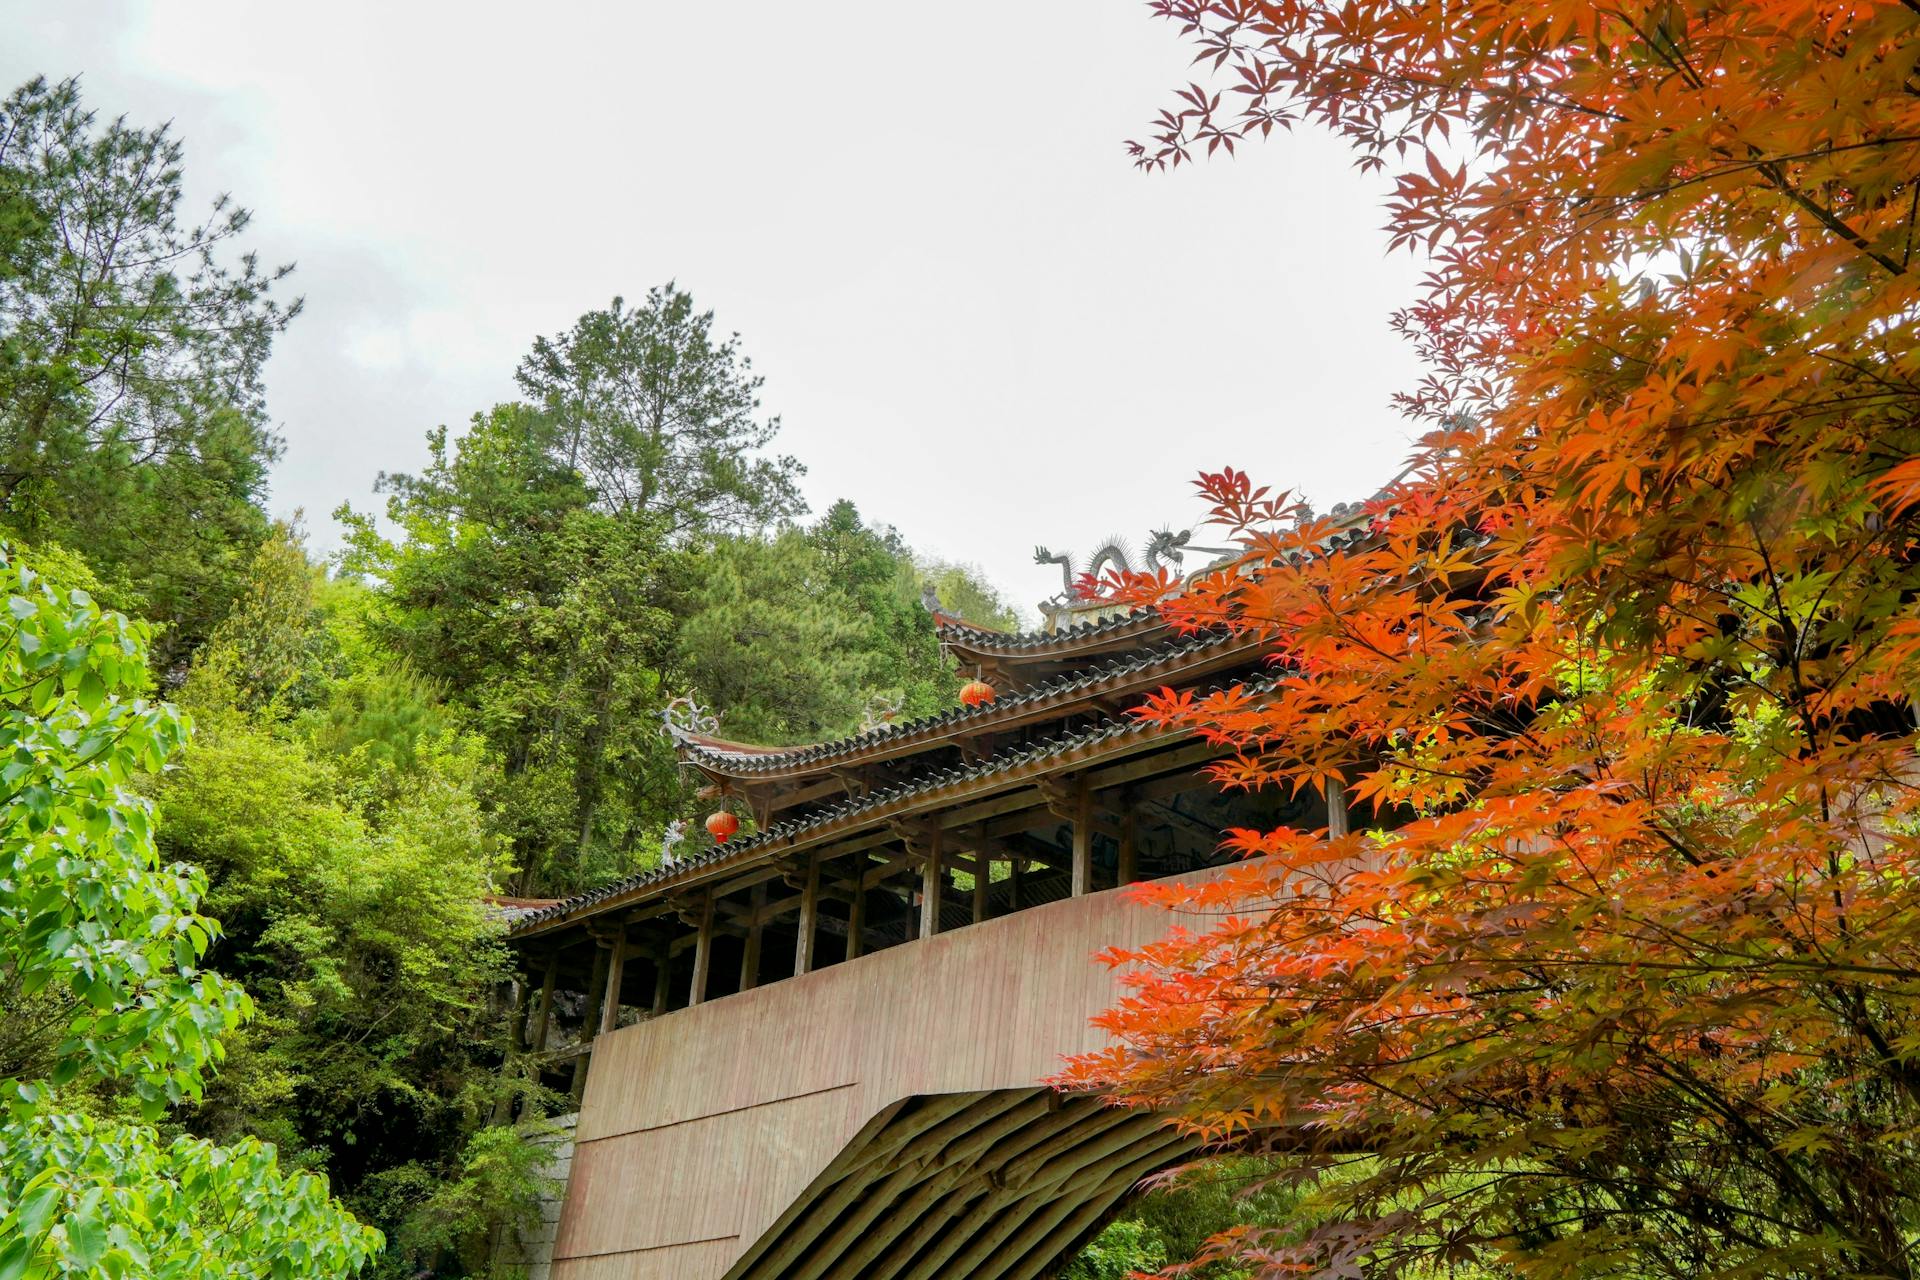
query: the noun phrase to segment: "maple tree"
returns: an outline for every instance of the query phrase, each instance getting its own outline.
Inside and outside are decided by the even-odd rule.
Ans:
[[[1263,1274],[1392,1274],[1463,1265],[1535,1275],[1912,1275],[1920,1211],[1920,848],[1912,691],[1920,681],[1920,369],[1913,246],[1920,209],[1920,3],[1660,3],[1157,0],[1196,42],[1207,73],[1133,150],[1142,166],[1168,167],[1299,122],[1334,128],[1394,181],[1389,235],[1432,257],[1422,296],[1397,319],[1431,369],[1401,404],[1428,427],[1409,474],[1357,511],[1319,518],[1229,470],[1200,482],[1244,556],[1169,596],[1167,581],[1134,576],[1099,584],[1188,628],[1229,627],[1270,641],[1278,679],[1268,688],[1153,698],[1139,714],[1206,734],[1230,750],[1217,775],[1226,787],[1345,787],[1360,831],[1232,831],[1227,843],[1249,857],[1205,882],[1139,891],[1192,921],[1159,943],[1122,955],[1132,990],[1106,1018],[1115,1047],[1074,1061],[1062,1082],[1171,1112],[1208,1137],[1271,1146],[1281,1175],[1315,1182],[1319,1225],[1230,1231],[1204,1254]]]

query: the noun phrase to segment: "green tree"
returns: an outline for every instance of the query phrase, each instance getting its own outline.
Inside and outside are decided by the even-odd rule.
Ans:
[[[486,1129],[500,1092],[522,1088],[497,1078],[505,1027],[492,997],[506,973],[506,958],[483,901],[506,872],[476,791],[495,770],[486,743],[441,702],[440,688],[369,642],[366,613],[380,603],[365,587],[318,578],[291,531],[282,527],[262,546],[239,602],[203,649],[182,690],[199,724],[194,745],[156,785],[168,819],[162,847],[207,873],[209,905],[227,924],[214,956],[254,992],[259,1016],[231,1041],[230,1064],[189,1117],[203,1135],[270,1139],[293,1159],[328,1171],[348,1205],[386,1229],[395,1245],[377,1275],[439,1266],[441,1253],[472,1252],[475,1215],[519,1213],[531,1191],[507,1175],[537,1159],[515,1132]]]
[[[745,535],[716,539],[701,555],[677,639],[677,666],[707,705],[721,712],[725,735],[747,741],[774,743],[815,740],[839,734],[858,722],[873,673],[864,621],[853,614],[848,595],[831,579],[826,558],[802,530],[790,527],[769,538]]]
[[[199,1098],[207,1070],[222,1059],[224,1041],[252,1010],[245,993],[202,966],[219,926],[197,912],[206,880],[197,870],[159,860],[150,808],[130,792],[134,776],[159,769],[187,738],[187,724],[172,708],[146,698],[148,625],[102,612],[85,592],[57,590],[0,547],[0,587],[6,595],[10,633],[0,651],[0,954],[0,1055],[0,1275],[62,1277],[334,1277],[356,1273],[381,1245],[378,1233],[358,1225],[330,1199],[325,1181],[308,1173],[281,1174],[272,1149],[252,1139],[224,1147],[192,1137],[164,1138],[152,1125],[174,1104]],[[119,1118],[126,1102],[137,1104],[149,1124]]]
[[[1155,1273],[1170,1263],[1195,1258],[1211,1238],[1229,1231],[1255,1229],[1272,1233],[1303,1234],[1325,1218],[1325,1211],[1297,1181],[1284,1176],[1262,1157],[1225,1156],[1196,1162],[1132,1199],[1061,1271],[1059,1280],[1124,1280],[1136,1273]],[[1245,1280],[1249,1273],[1239,1266],[1214,1262],[1195,1265],[1190,1273],[1198,1280]]]
[[[290,268],[264,269],[251,253],[230,253],[250,215],[222,196],[200,222],[182,222],[182,148],[166,127],[139,129],[118,118],[103,126],[82,105],[77,82],[34,79],[0,103],[0,522],[33,542],[58,541],[81,551],[117,602],[165,625],[154,656],[163,672],[177,667],[223,613],[267,524],[258,502],[279,446],[265,419],[261,373],[273,340],[300,307],[275,301],[271,291]]]
[[[767,525],[804,509],[794,484],[802,469],[793,458],[756,456],[778,431],[779,418],[758,419],[760,378],[754,375],[735,335],[716,342],[710,312],[696,312],[691,296],[671,284],[649,290],[643,306],[630,310],[618,296],[607,310],[588,312],[565,334],[539,338],[517,372],[521,389],[557,426],[553,445],[557,460],[582,476],[603,510],[659,516],[669,536]]]
[[[988,581],[978,566],[933,560],[915,560],[920,580],[934,587],[944,611],[982,628],[1010,631],[1019,630],[1021,622],[1018,612]]]
[[[899,719],[930,714],[951,707],[960,681],[940,648],[931,615],[921,601],[926,585],[963,598],[974,622],[1000,626],[1010,615],[989,587],[968,569],[939,565],[930,577],[895,530],[865,524],[853,504],[842,499],[810,526],[787,526],[769,535],[747,534],[712,539],[692,567],[678,639],[676,675],[723,716],[723,730],[730,738],[769,743],[816,741],[856,731],[868,713],[884,707]]]
[[[668,546],[663,515],[607,509],[557,452],[561,429],[549,414],[510,404],[480,416],[451,450],[444,429],[431,435],[431,464],[417,476],[382,477],[401,539],[389,541],[368,519],[342,509],[351,542],[345,565],[379,583],[371,626],[384,646],[445,683],[449,698],[491,745],[502,769],[487,798],[495,828],[511,848],[521,891],[581,888],[636,866],[680,807],[681,785],[658,725],[686,557]]]
[[[310,648],[316,635],[314,594],[317,570],[307,558],[300,536],[291,524],[279,523],[256,550],[243,588],[226,616],[216,626],[189,677],[183,696],[191,703],[230,706],[244,710],[284,712],[302,697],[296,687],[310,668]]]

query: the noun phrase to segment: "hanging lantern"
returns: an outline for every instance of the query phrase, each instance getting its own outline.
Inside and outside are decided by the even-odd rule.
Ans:
[[[959,695],[960,702],[970,708],[978,707],[995,700],[997,693],[993,686],[979,679],[975,679],[970,681],[961,688]]]
[[[738,831],[740,824],[739,819],[728,810],[718,810],[708,816],[703,824],[713,838],[716,844],[723,844]]]

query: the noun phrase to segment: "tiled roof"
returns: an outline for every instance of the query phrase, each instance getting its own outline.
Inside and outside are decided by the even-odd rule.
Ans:
[[[1023,711],[1077,698],[1106,686],[1131,683],[1159,668],[1188,666],[1198,659],[1240,648],[1259,649],[1261,641],[1218,631],[1180,639],[1060,677],[978,707],[953,709],[916,720],[879,726],[845,738],[800,747],[760,747],[675,730],[676,741],[689,761],[729,773],[769,773],[811,767],[883,747],[905,744],[918,739],[944,736],[968,727],[989,727],[996,722],[1015,718]]]
[[[557,904],[561,900],[550,898],[527,898],[494,895],[481,898],[483,910],[488,918],[512,925],[529,916]]]
[[[520,934],[616,900],[650,897],[678,883],[696,881],[715,867],[748,865],[820,840],[935,805],[955,793],[978,793],[985,788],[1043,774],[1060,762],[1108,755],[1123,747],[1186,737],[1188,731],[1166,728],[1128,717],[1107,719],[1085,730],[1006,750],[978,763],[935,771],[913,781],[882,789],[798,819],[777,823],[762,832],[561,901],[517,919],[509,933]]]
[[[1166,625],[1153,610],[1136,609],[1112,618],[1079,624],[1052,631],[1036,631],[1012,633],[981,628],[961,623],[942,624],[937,628],[940,639],[948,644],[974,652],[1013,655],[1043,655],[1046,651],[1072,648],[1086,641],[1134,631],[1147,631]]]

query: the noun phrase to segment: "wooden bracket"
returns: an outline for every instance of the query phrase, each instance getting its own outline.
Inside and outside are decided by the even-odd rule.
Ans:
[[[938,828],[924,821],[913,821],[895,819],[888,822],[889,830],[908,852],[917,859],[924,859],[939,841],[940,833]]]
[[[1043,776],[1037,780],[1037,789],[1043,798],[1047,809],[1056,816],[1067,822],[1073,822],[1079,815],[1078,787],[1074,778],[1066,775]]]

